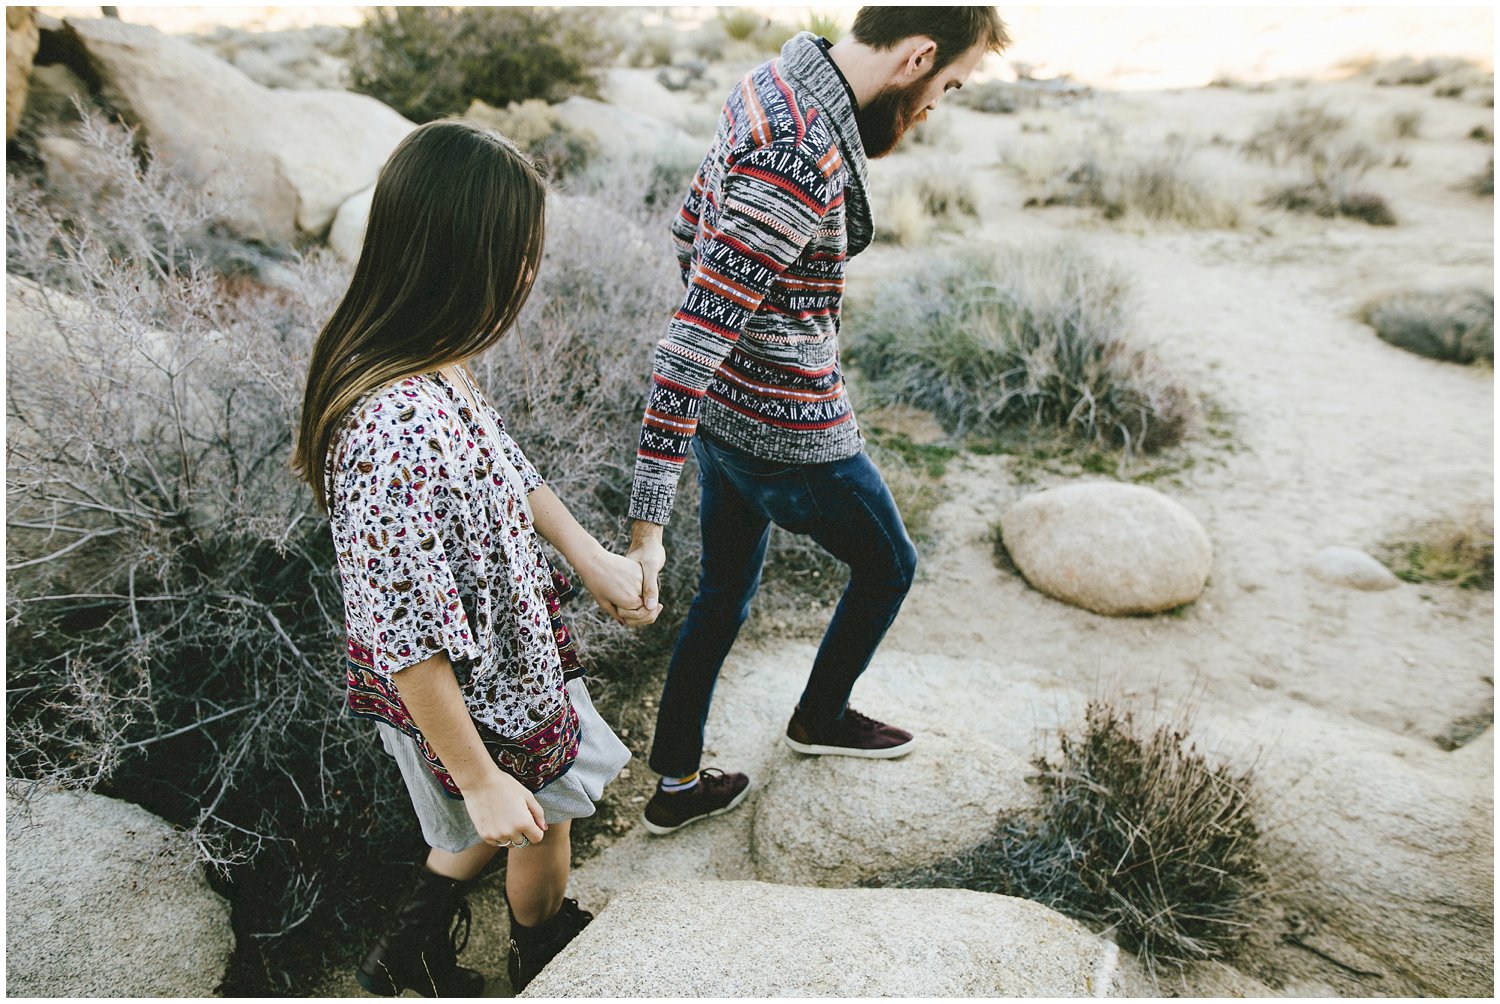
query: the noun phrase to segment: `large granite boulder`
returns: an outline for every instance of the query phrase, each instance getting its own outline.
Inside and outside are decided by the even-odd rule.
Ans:
[[[208,189],[239,202],[229,221],[245,237],[278,242],[291,240],[297,232],[321,236],[347,198],[372,184],[389,153],[415,126],[389,107],[368,96],[332,90],[283,90],[266,88],[201,48],[147,27],[117,20],[66,19],[71,46],[85,52],[92,74],[100,78],[102,98],[129,122],[140,126],[150,152]]]
[[[6,827],[6,963],[8,995],[23,997],[204,997],[214,995],[225,974],[234,941],[228,904],[209,887],[189,841],[169,824],[136,805],[88,793],[66,792],[38,793],[26,798],[13,781],[8,792]]]
[[[1212,546],[1201,524],[1185,507],[1159,492],[1144,486],[1097,481],[1048,489],[1023,498],[1001,517],[1002,540],[1014,563],[1030,584],[1047,595],[1101,614],[1120,615],[1161,612],[1191,602],[1201,594],[1212,566]]]
[[[637,887],[617,895],[589,926],[529,986],[522,997],[762,997],[785,996],[870,997],[1079,997],[1105,994],[1114,979],[1117,947],[1065,916],[1031,901],[962,890],[934,889],[815,889],[759,883],[678,880]]]
[[[752,844],[757,879],[794,885],[851,886],[874,875],[927,863],[946,849],[966,847],[984,841],[1001,813],[1028,808],[1035,800],[1024,779],[1031,770],[1027,761],[975,737],[922,728],[915,749],[900,760],[874,760],[837,756],[797,757],[777,768],[756,802]]]
[[[6,72],[7,76],[7,141],[14,137],[24,112],[28,94],[28,87],[34,59],[39,45],[40,35],[33,6],[8,6],[6,10],[7,32]]]

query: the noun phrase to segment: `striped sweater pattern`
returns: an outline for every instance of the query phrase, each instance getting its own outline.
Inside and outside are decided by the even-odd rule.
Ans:
[[[814,35],[805,31],[788,42],[778,57],[752,70],[735,88],[723,107],[716,135],[671,229],[687,294],[655,352],[650,394],[641,429],[629,516],[662,525],[669,522],[686,454],[699,428],[721,442],[766,459],[798,465],[834,461],[858,454],[863,444],[842,380],[837,338],[847,259],[869,245],[872,233],[866,189],[866,159],[846,86]]]

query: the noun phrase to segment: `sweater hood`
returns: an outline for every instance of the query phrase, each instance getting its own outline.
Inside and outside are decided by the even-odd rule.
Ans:
[[[847,254],[851,257],[866,249],[873,236],[873,224],[867,193],[867,162],[852,103],[845,85],[831,59],[818,44],[818,36],[804,30],[788,41],[780,51],[781,71],[829,120],[848,170],[844,194],[848,243]]]

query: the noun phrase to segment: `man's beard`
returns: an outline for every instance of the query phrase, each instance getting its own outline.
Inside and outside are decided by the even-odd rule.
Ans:
[[[921,99],[932,73],[925,77],[905,88],[887,87],[855,112],[855,117],[867,159],[881,158],[891,152],[906,132],[924,119],[926,115]]]

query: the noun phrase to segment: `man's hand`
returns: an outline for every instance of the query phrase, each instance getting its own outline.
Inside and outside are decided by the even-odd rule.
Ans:
[[[626,556],[640,563],[643,573],[642,601],[644,609],[655,614],[660,613],[658,577],[665,564],[665,553],[662,539],[664,526],[636,519],[631,526],[631,547]]]
[[[654,623],[661,608],[648,608],[644,601],[644,572],[639,562],[629,557],[613,554],[601,546],[596,548],[592,560],[576,566],[586,587],[606,613],[620,623],[630,627],[640,627]]]

